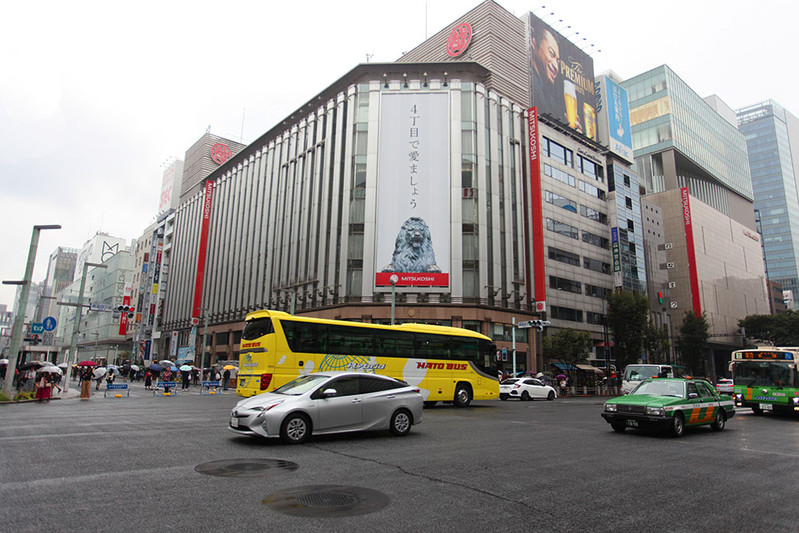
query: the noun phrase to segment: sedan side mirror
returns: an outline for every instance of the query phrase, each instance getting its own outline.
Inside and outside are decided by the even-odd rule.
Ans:
[[[330,388],[323,391],[322,396],[323,397],[325,398],[337,396],[338,393],[336,389]]]

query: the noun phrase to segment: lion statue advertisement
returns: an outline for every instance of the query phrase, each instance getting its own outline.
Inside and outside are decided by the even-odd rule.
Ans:
[[[384,268],[381,272],[424,273],[438,273],[442,270],[437,266],[429,227],[421,217],[410,217],[403,223],[396,239],[391,263]]]

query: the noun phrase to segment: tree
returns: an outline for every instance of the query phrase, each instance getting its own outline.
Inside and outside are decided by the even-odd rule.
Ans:
[[[543,339],[543,352],[544,358],[548,360],[557,359],[564,363],[576,364],[587,359],[587,355],[591,345],[591,338],[589,332],[575,330],[570,328],[561,330],[554,334]]]
[[[670,344],[666,330],[654,326],[649,322],[645,328],[643,342],[648,357],[647,361],[653,363],[665,363]]]
[[[608,295],[607,324],[612,334],[614,343],[613,354],[616,362],[617,368],[622,369],[627,365],[639,362],[641,355],[645,331],[648,323],[649,300],[645,294],[631,291],[617,291]]]
[[[799,314],[789,309],[789,311],[773,315],[751,315],[746,317],[738,322],[739,327],[743,328],[747,337],[760,342],[777,346],[799,346]]]
[[[691,311],[687,311],[680,326],[677,341],[677,346],[682,355],[683,364],[693,372],[703,376],[705,372],[705,356],[707,351],[709,334],[708,335],[709,325],[704,314],[698,317]]]

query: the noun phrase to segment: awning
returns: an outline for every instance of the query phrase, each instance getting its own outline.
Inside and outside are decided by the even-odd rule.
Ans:
[[[581,364],[576,364],[577,368],[584,371],[599,373],[603,373],[603,370],[600,369],[591,365]]]
[[[573,364],[567,363],[551,363],[551,365],[563,371],[573,370],[577,370],[577,366],[576,368]]]

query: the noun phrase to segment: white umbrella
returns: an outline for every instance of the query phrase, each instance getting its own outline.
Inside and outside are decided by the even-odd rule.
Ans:
[[[131,366],[130,364],[130,369],[135,371],[139,371],[140,369],[140,367],[134,364],[132,364]]]
[[[160,364],[162,366],[169,368],[172,366],[174,366],[174,364],[172,361],[168,360],[162,360],[157,363]]]
[[[68,368],[69,364],[65,362],[57,365],[56,366],[60,368],[64,369]]]
[[[6,366],[9,362],[9,360],[5,358],[1,359],[0,360],[0,364],[6,364]]]
[[[56,373],[60,375],[64,375],[62,369],[54,365],[50,364],[44,366],[38,370],[39,372],[52,373]]]
[[[106,374],[108,370],[104,367],[98,367],[93,371],[93,375],[94,379],[100,378]]]

